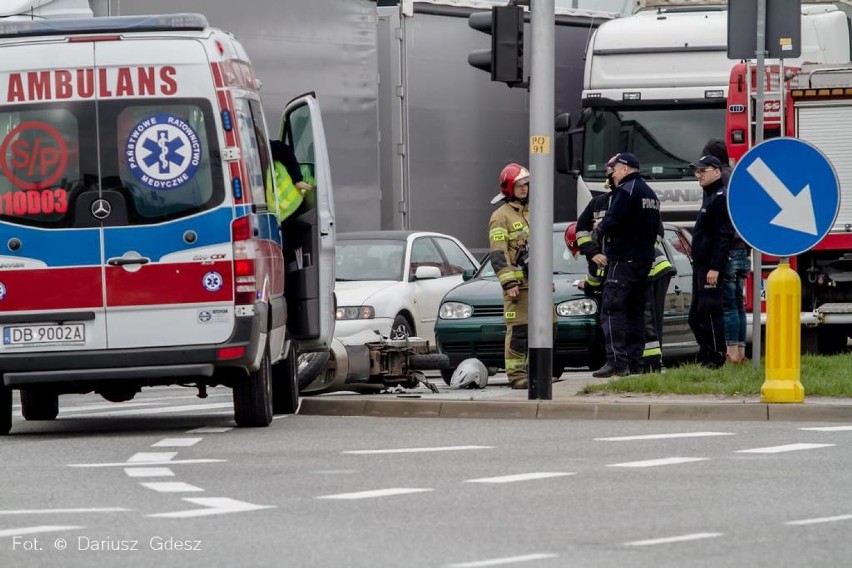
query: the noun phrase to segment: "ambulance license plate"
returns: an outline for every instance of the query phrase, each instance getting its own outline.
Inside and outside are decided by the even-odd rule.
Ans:
[[[85,325],[81,323],[74,324],[53,324],[18,326],[4,326],[3,331],[3,342],[5,346],[12,347],[39,345],[72,345],[85,343]]]

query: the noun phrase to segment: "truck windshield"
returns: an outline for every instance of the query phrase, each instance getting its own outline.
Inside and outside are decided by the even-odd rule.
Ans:
[[[710,138],[724,138],[725,120],[725,107],[715,108],[611,108],[591,108],[585,117],[582,174],[585,179],[604,179],[606,162],[615,154],[621,151],[629,151],[636,155],[641,165],[642,175],[650,179],[694,179],[688,164],[698,158],[703,147]]]

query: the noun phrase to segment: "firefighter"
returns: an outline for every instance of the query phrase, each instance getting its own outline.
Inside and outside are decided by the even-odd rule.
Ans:
[[[646,292],[646,299],[644,319],[645,323],[645,340],[640,369],[641,373],[654,372],[663,372],[662,349],[663,318],[667,291],[672,278],[676,275],[676,270],[666,255],[662,243],[664,233],[661,225],[654,248],[655,258],[648,276],[648,284]]]
[[[608,363],[592,374],[598,378],[626,375],[640,370],[644,343],[644,313],[648,277],[655,260],[655,245],[661,223],[659,198],[641,177],[638,159],[631,153],[623,152],[616,157],[612,175],[615,184],[610,205],[603,219],[595,228],[596,238],[603,239],[604,263],[607,268],[602,304],[601,319]]]
[[[499,177],[500,193],[492,199],[492,204],[503,201],[502,205],[492,213],[489,223],[489,239],[492,264],[503,290],[504,310],[503,315],[507,330],[505,338],[504,351],[506,372],[512,389],[527,389],[528,303],[528,273],[527,269],[529,230],[529,208],[528,201],[530,172],[515,162],[504,167]]]

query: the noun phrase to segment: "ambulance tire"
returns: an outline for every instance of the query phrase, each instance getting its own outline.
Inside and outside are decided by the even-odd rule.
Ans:
[[[58,395],[50,392],[40,392],[29,389],[21,389],[20,394],[22,415],[28,421],[46,421],[55,420],[58,414]]]
[[[0,435],[6,435],[10,433],[12,422],[12,389],[2,385],[0,381]]]
[[[293,341],[291,340],[286,359],[278,362],[272,366],[273,389],[273,414],[296,414],[299,404],[299,391],[297,357]]]
[[[273,414],[272,367],[270,360],[268,346],[264,351],[260,366],[257,371],[250,372],[248,377],[243,378],[234,384],[233,391],[234,415],[235,421],[239,427],[267,427],[272,421]]]

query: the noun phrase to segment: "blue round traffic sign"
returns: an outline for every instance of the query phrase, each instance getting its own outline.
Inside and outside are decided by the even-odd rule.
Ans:
[[[736,166],[730,179],[728,189],[728,203],[730,215],[735,229],[749,245],[762,252],[777,257],[793,256],[809,250],[823,239],[831,229],[839,212],[840,200],[840,186],[835,170],[825,155],[810,143],[794,138],[774,138],[756,146],[746,153]]]

